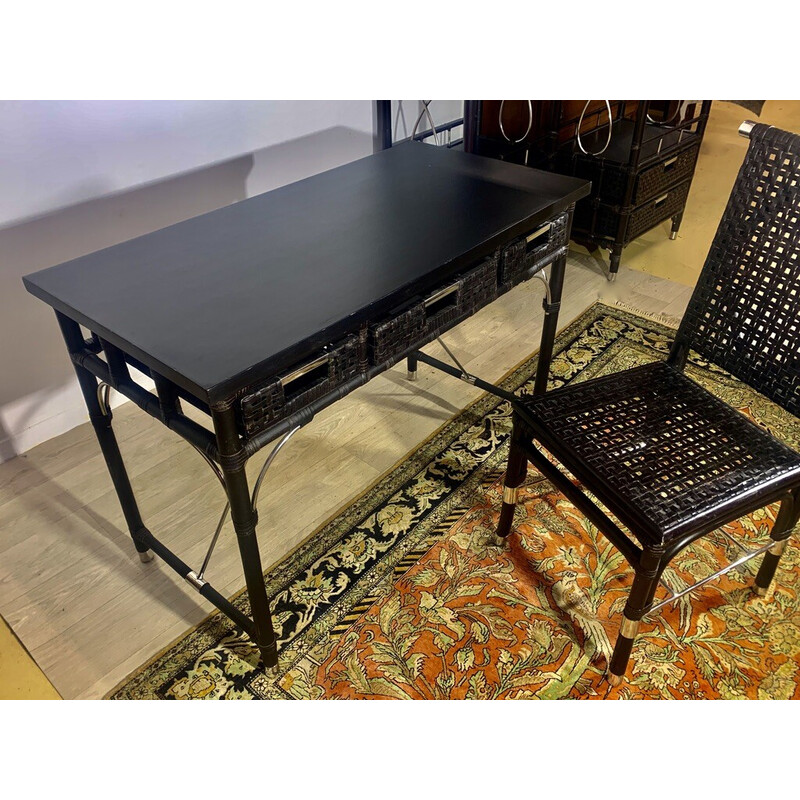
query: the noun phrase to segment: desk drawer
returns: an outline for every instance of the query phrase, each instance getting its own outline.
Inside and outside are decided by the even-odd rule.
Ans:
[[[501,286],[510,288],[549,264],[567,244],[568,213],[566,212],[536,228],[528,234],[511,242],[503,248],[500,257],[500,270],[499,281]]]
[[[497,254],[485,259],[477,266],[450,280],[441,287],[431,292],[427,298],[414,300],[402,308],[396,310],[387,318],[369,326],[368,337],[369,362],[373,365],[390,365],[405,352],[416,345],[422,345],[493,300],[497,292],[497,274],[498,256]]]
[[[366,367],[366,345],[364,336],[349,335],[334,345],[325,346],[318,354],[287,370],[282,376],[271,379],[259,388],[251,388],[240,400],[241,423],[244,434],[251,436],[265,429],[323,396],[355,376]]]

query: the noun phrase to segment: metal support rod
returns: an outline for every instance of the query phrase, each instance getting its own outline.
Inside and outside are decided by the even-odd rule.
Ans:
[[[464,380],[464,373],[447,363],[428,355],[421,351],[417,351],[416,356],[418,360],[455,377]],[[501,398],[512,402],[518,399],[515,395],[502,389],[475,376],[470,376],[468,382],[477,387],[489,393]]]
[[[712,580],[725,574],[729,571],[764,553],[772,547],[775,543],[772,539],[769,543],[754,551],[747,551],[745,555],[718,571],[710,575],[687,588],[658,603],[650,605],[643,614],[646,616],[651,614],[660,608],[671,603],[695,589],[699,588]]]
[[[436,340],[445,351],[458,368],[461,370],[461,374],[460,378],[465,381],[474,385],[475,381],[475,377],[470,374],[460,362],[453,352],[448,347],[440,337],[437,337]]]
[[[145,527],[135,532],[135,539],[155,553],[176,572],[187,581],[215,606],[224,613],[249,635],[254,638],[256,628],[252,620],[242,613],[208,583],[203,581],[198,581],[197,577],[185,563],[151,534]]]
[[[214,534],[201,567],[197,575],[198,579],[203,580],[205,572],[207,568],[214,550],[220,534],[228,515],[230,504],[227,500],[221,514]]]

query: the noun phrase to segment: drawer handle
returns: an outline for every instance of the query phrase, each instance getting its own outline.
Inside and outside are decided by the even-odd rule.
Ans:
[[[329,362],[330,358],[330,354],[326,354],[306,364],[289,374],[280,378],[279,381],[284,388],[296,380],[302,377],[317,368]]]
[[[552,223],[547,223],[539,229],[533,233],[526,237],[526,242],[530,243],[536,239],[543,235],[547,232],[552,228]]]
[[[676,156],[664,162],[663,167],[664,171],[665,171],[670,167],[674,165],[678,160],[678,156]]]
[[[653,206],[655,208],[659,206],[664,203],[667,199],[670,193],[666,193],[654,201]]]
[[[432,305],[438,301],[458,290],[459,286],[458,282],[455,283],[436,292],[430,296],[424,301],[424,305],[426,308]]]

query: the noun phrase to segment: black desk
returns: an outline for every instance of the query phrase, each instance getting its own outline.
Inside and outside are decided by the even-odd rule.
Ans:
[[[253,638],[269,668],[278,662],[255,532],[257,517],[244,469],[246,460],[266,444],[308,422],[314,414],[404,357],[419,358],[492,391],[494,387],[417,352],[418,348],[516,283],[553,263],[536,389],[544,390],[556,328],[572,205],[590,191],[588,182],[416,143],[407,143],[330,171],[23,278],[27,289],[55,310],[137,551],[147,561],[152,549]],[[182,436],[205,456],[226,490],[242,559],[254,619],[245,617],[148,531],[142,520],[112,430],[106,387],[113,387]],[[180,411],[183,399],[210,415],[214,433]],[[130,365],[154,379],[156,394],[132,381]],[[539,245],[541,233],[554,237],[549,245]]]

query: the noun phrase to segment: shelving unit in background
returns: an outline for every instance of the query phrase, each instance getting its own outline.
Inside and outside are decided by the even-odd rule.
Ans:
[[[469,152],[592,180],[592,194],[577,204],[571,238],[592,250],[601,247],[610,251],[609,281],[616,276],[624,248],[634,239],[671,218],[671,238],[675,238],[681,223],[712,101],[608,101],[552,101],[464,101],[464,149]],[[606,147],[610,125],[612,134]]]

